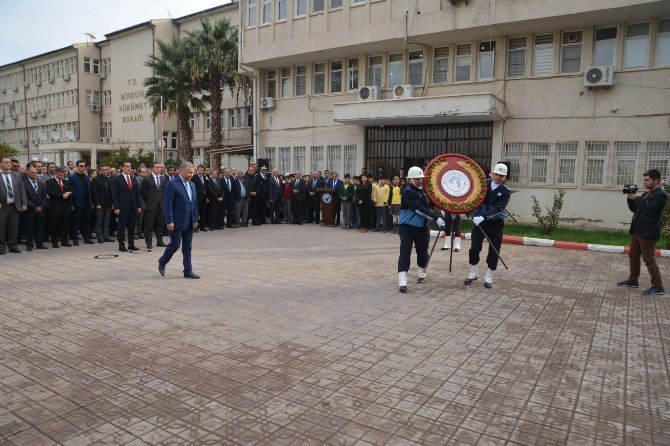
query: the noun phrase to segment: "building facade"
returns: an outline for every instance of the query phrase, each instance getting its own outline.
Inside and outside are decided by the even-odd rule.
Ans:
[[[351,174],[382,167],[386,173],[426,163],[439,153],[456,152],[475,158],[487,172],[498,161],[510,163],[509,185],[515,192],[509,210],[523,221],[532,221],[531,195],[550,206],[557,187],[567,190],[562,219],[578,225],[620,227],[631,220],[620,190],[624,184],[640,183],[643,170],[656,166],[667,179],[670,159],[670,2],[655,0],[567,0],[562,2],[497,0],[418,0],[412,3],[387,0],[243,0],[240,11],[241,22],[240,61],[258,76],[256,153],[284,171],[329,169]]]

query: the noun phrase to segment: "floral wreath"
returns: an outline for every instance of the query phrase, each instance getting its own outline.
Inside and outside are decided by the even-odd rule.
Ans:
[[[427,195],[431,202],[440,209],[453,214],[466,214],[475,210],[484,201],[487,190],[487,180],[483,170],[475,161],[465,156],[457,154],[444,154],[433,159],[426,168],[424,173],[425,177],[424,181]],[[470,190],[462,197],[454,197],[444,190],[441,185],[441,178],[447,170],[457,170],[466,175],[470,183]]]

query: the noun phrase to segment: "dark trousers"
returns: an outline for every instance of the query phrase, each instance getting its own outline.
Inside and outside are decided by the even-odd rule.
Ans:
[[[316,194],[309,198],[308,207],[307,223],[313,223],[311,222],[319,223],[320,219],[320,203],[318,194]]]
[[[428,249],[430,236],[428,227],[422,228],[409,225],[399,225],[398,229],[398,233],[400,237],[400,253],[398,261],[398,272],[408,271],[410,266],[410,259],[413,244],[417,255],[417,265],[422,268],[426,266],[429,258]]]
[[[222,206],[222,215],[221,217],[223,225],[223,220],[224,214],[226,219],[226,225],[230,228],[234,226],[235,222],[235,203],[231,201],[229,202],[224,202]]]
[[[292,223],[298,224],[302,222],[304,218],[305,206],[305,200],[291,199],[291,205]]]
[[[221,209],[222,206],[220,202],[215,199],[209,202],[207,206],[207,225],[210,229],[219,228],[221,227],[222,214]]]
[[[282,203],[281,199],[273,201],[272,201],[270,205],[271,207],[271,222],[276,224],[277,223],[281,221],[282,207]]]
[[[376,228],[384,231],[388,231],[387,220],[387,206],[379,206],[375,208],[375,214]]]
[[[170,233],[170,241],[159,261],[160,266],[164,266],[168,263],[179,248],[181,244],[183,259],[184,274],[192,272],[191,257],[193,229],[192,224],[189,224],[189,228],[185,230],[175,230]]]
[[[371,229],[374,227],[375,209],[374,205],[371,203],[364,203],[360,205],[361,217],[361,228],[366,228]]]
[[[641,256],[651,276],[651,282],[652,286],[659,287],[663,286],[660,272],[654,256],[656,241],[649,238],[631,235],[630,240],[630,249],[629,253],[630,271],[629,280],[633,281],[637,281],[640,275],[641,264],[640,263]]]
[[[54,246],[57,246],[59,241],[64,244],[68,243],[68,235],[69,217],[70,211],[67,209],[62,212],[58,213],[49,213],[50,231],[51,241]]]
[[[198,208],[199,216],[198,227],[201,228],[206,228],[207,224],[207,204],[204,199],[202,201],[198,203]]]
[[[340,226],[340,220],[341,216],[340,216],[342,204],[341,200],[338,198],[336,198],[334,205],[335,218],[335,222],[336,226]],[[334,195],[337,196],[337,193]]]
[[[136,221],[136,212],[132,211],[126,212],[121,211],[118,216],[117,239],[119,246],[124,246],[125,236],[126,230],[128,235],[127,241],[129,246],[134,246],[135,225]]]
[[[486,261],[488,268],[495,272],[499,259],[493,248],[500,252],[503,235],[504,223],[501,219],[497,221],[485,222],[480,223],[480,227],[486,234],[492,243],[489,247]],[[469,261],[470,265],[476,265],[479,263],[483,242],[485,238],[481,230],[473,227],[471,239],[471,247],[469,251]]]
[[[455,237],[461,237],[461,228],[460,230],[461,222],[461,215],[457,214],[453,215],[453,220],[452,218],[452,214],[448,214],[444,217],[445,225],[444,233],[450,235],[453,233]],[[476,229],[474,229],[473,232],[475,231],[480,232]]]
[[[152,243],[153,234],[155,233],[157,241],[162,242],[164,225],[164,214],[162,209],[158,209],[154,210],[144,210],[144,230],[145,241],[147,245],[151,245]]]
[[[111,208],[107,208],[101,206],[101,208],[96,210],[96,235],[98,240],[103,240],[110,237],[110,214],[112,214]]]
[[[14,249],[18,247],[19,212],[16,208],[15,204],[3,204],[0,210],[0,250],[5,251],[9,248]]]
[[[32,246],[35,244],[39,246],[43,245],[44,239],[45,213],[41,212],[33,215],[26,215],[25,228],[26,246]]]
[[[267,211],[267,199],[258,195],[252,198],[252,218],[254,224],[264,224],[265,222]]]
[[[74,241],[78,240],[78,232],[80,232],[84,240],[87,241],[91,239],[90,225],[91,215],[91,208],[87,205],[80,207],[75,207],[74,211],[72,212],[70,224],[70,238]]]

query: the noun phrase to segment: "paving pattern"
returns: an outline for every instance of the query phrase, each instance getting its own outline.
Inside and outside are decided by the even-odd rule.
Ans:
[[[397,236],[320,227],[283,225],[199,233],[194,242],[194,269],[203,279],[183,280],[178,252],[162,278],[155,268],[161,251],[122,254],[118,257],[94,259],[99,254],[117,254],[113,243],[0,256],[3,279],[0,315],[0,444],[15,445],[454,445],[554,444],[561,445],[670,445],[670,295],[651,297],[613,285],[627,274],[625,255],[504,245],[502,253],[511,270],[499,270],[493,290],[486,290],[480,280],[465,288],[468,241],[454,257],[454,273],[447,273],[448,255],[436,250],[425,284],[416,284],[416,267],[410,272],[409,294],[397,293]],[[658,260],[666,285],[670,285],[670,258]],[[645,271],[641,285],[650,283]]]

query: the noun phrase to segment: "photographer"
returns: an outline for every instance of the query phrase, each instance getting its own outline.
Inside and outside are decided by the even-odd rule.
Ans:
[[[660,172],[654,168],[644,173],[643,178],[644,186],[648,191],[641,196],[637,195],[635,187],[632,191],[627,187],[624,192],[633,192],[627,194],[627,203],[630,210],[634,213],[629,231],[631,235],[629,256],[630,266],[630,274],[628,279],[617,283],[618,286],[638,288],[639,284],[638,280],[640,273],[640,257],[641,255],[651,276],[651,287],[644,291],[642,295],[660,295],[665,294],[659,269],[654,257],[655,245],[660,236],[660,223],[661,215],[666,203],[667,195],[660,186]]]

